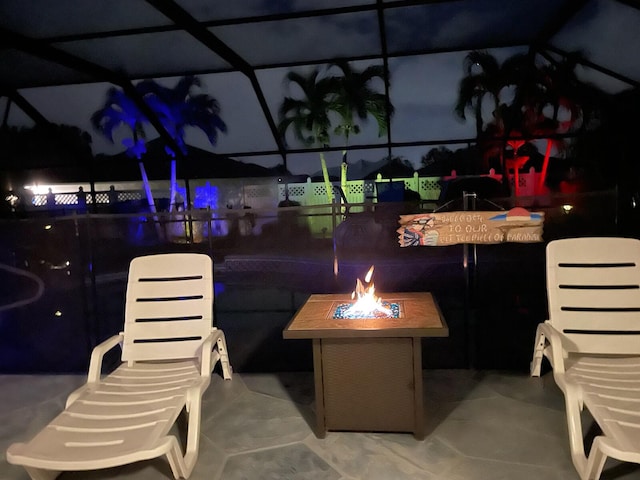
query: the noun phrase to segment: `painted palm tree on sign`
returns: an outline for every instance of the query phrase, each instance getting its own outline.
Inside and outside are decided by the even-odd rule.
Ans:
[[[354,70],[348,62],[341,60],[334,63],[341,71],[342,76],[332,78],[336,95],[333,103],[333,107],[340,117],[340,122],[333,132],[345,138],[345,146],[348,145],[350,136],[359,134],[361,130],[360,123],[366,122],[370,116],[374,118],[378,127],[378,137],[386,134],[388,130],[388,120],[393,114],[394,110],[386,95],[378,92],[371,88],[371,83],[377,79],[384,81],[385,76],[383,66],[377,65],[370,66],[361,71]],[[347,165],[345,149],[343,153],[343,162],[341,172],[341,182],[344,190],[346,183]]]
[[[327,77],[320,77],[319,69],[315,69],[305,76],[296,72],[289,72],[285,78],[287,83],[296,85],[302,92],[302,98],[285,97],[279,109],[279,132],[284,137],[287,130],[292,130],[295,138],[301,141],[305,146],[328,147],[330,142],[330,134],[331,122],[329,116],[330,112],[336,110],[335,101],[336,94],[335,81]],[[322,170],[329,203],[333,202],[333,190],[329,179],[324,152],[320,151],[320,157]]]

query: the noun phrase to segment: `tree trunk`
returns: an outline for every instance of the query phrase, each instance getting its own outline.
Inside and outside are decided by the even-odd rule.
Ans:
[[[537,194],[541,194],[545,184],[548,165],[549,162],[552,143],[551,139],[547,139],[547,145],[544,159],[539,180],[537,187]]]
[[[343,151],[343,159],[341,165],[341,178],[340,185],[344,196],[346,199],[347,189],[348,167],[348,165],[346,155],[347,155],[346,151]]]
[[[155,226],[156,231],[158,234],[159,238],[163,238],[162,231],[157,214],[157,213],[152,192],[150,186],[146,170],[142,161],[139,161],[138,163],[148,204],[150,210],[153,215],[153,219]]]
[[[479,141],[482,135],[483,129],[483,123],[481,103],[479,100],[478,104],[475,109],[475,119],[476,127],[477,141]]]
[[[177,209],[175,203],[177,183],[176,166],[176,161],[174,157],[171,161],[170,184],[169,210],[170,213]]]
[[[321,167],[327,196],[328,203],[333,204],[333,190],[331,182],[329,176],[325,158],[323,152],[320,152]]]

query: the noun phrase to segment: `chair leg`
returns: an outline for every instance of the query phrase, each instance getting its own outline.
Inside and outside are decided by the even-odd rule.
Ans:
[[[229,381],[232,377],[232,368],[229,361],[228,353],[226,344],[226,340],[223,332],[219,331],[220,335],[217,341],[217,349],[220,356],[220,360],[224,379]]]
[[[197,395],[194,395],[189,402],[191,404],[187,414],[188,418],[186,446],[183,465],[184,465],[184,477],[188,478],[195,466],[198,456],[201,425],[201,396]]]
[[[580,413],[582,412],[583,405],[579,398],[577,387],[571,384],[567,384],[565,388],[565,398],[566,414],[572,461],[581,479],[586,480],[591,477],[587,477],[587,460],[584,448],[584,437]]]
[[[177,439],[173,435],[166,438],[170,445],[166,452],[166,456],[172,471],[174,478],[177,480],[181,478],[188,478],[193,466],[189,469],[188,469],[183,456]]]
[[[60,471],[47,470],[25,466],[23,466],[32,480],[54,480],[60,475]]]
[[[546,342],[546,338],[540,327],[538,327],[536,333],[534,348],[533,357],[532,361],[530,365],[530,372],[531,376],[538,377],[541,375],[541,367],[545,349]]]
[[[584,479],[587,480],[598,480],[600,477],[608,455],[604,452],[603,445],[603,437],[596,437],[593,442],[587,462]]]

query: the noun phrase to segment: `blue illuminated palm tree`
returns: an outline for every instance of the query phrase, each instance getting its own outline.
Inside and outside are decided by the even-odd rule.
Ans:
[[[107,91],[105,105],[91,116],[91,121],[94,127],[113,142],[113,135],[118,128],[124,125],[129,128],[134,139],[145,139],[144,125],[148,120],[135,103],[122,90],[112,87]],[[127,151],[139,159],[142,153],[131,150],[130,144]]]
[[[194,127],[200,129],[207,137],[212,146],[216,146],[219,132],[226,133],[227,129],[225,122],[220,118],[220,105],[216,99],[204,93],[194,93],[194,87],[201,87],[201,81],[196,76],[185,76],[172,88],[165,87],[152,80],[145,80],[137,84],[136,88],[146,102],[158,117],[164,128],[175,141],[183,155],[187,155],[187,147],[184,140],[186,127]],[[170,204],[173,209],[175,202],[176,176],[175,153],[169,146],[164,148],[172,158],[171,167],[171,183]]]
[[[100,132],[112,142],[114,142],[114,133],[122,127],[129,129],[132,138],[125,138],[122,142],[126,149],[126,153],[129,157],[137,159],[150,211],[155,212],[155,205],[143,161],[142,156],[146,151],[146,137],[143,125],[148,122],[147,118],[140,110],[134,101],[129,98],[122,90],[112,87],[107,92],[104,106],[94,113],[91,118],[91,122],[94,128]]]
[[[212,145],[217,144],[218,132],[226,132],[226,126],[220,116],[220,106],[216,99],[204,93],[194,93],[192,88],[201,86],[199,79],[193,76],[185,76],[172,88],[165,87],[152,80],[144,80],[135,85],[135,89],[157,117],[166,131],[173,139],[183,154],[187,154],[187,148],[184,140],[186,128],[190,126],[198,128],[203,131]],[[112,87],[107,93],[107,99],[104,107],[97,111],[92,117],[94,127],[112,141],[114,132],[122,126],[128,127],[131,133],[131,138],[124,139],[123,143],[127,148],[127,154],[138,159],[150,206],[154,210],[153,201],[141,158],[146,151],[144,125],[150,121],[139,109],[135,103],[122,91]],[[171,168],[171,182],[170,205],[174,207],[176,183],[175,152],[167,146],[166,151],[172,157]]]

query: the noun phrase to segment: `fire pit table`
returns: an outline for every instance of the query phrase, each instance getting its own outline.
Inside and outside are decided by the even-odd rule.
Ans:
[[[364,318],[340,318],[344,306],[353,303],[349,294],[312,294],[283,331],[284,339],[312,339],[316,405],[317,436],[323,438],[328,430],[398,432],[412,432],[417,439],[424,439],[423,410],[421,337],[448,337],[448,328],[432,295],[424,292],[386,294],[385,304],[392,305],[393,316]]]

